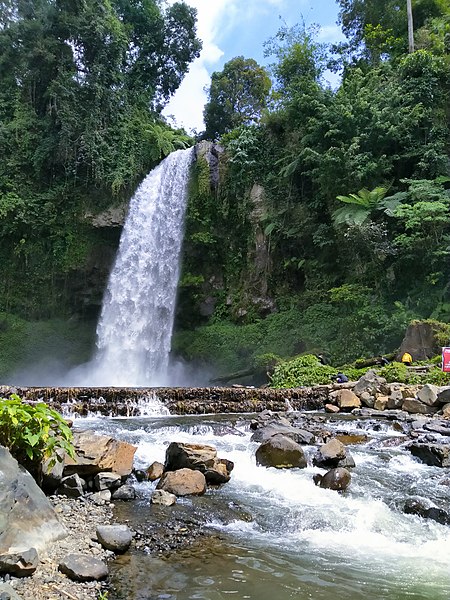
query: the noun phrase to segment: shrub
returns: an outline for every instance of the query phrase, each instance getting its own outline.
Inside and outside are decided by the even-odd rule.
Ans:
[[[409,379],[408,375],[409,375],[407,367],[403,363],[395,362],[395,361],[381,368],[379,372],[380,376],[385,378],[388,383],[397,382],[402,383],[406,383]]]
[[[281,363],[276,366],[271,381],[271,387],[276,388],[287,388],[325,384],[330,383],[330,377],[338,372],[335,368],[325,365],[320,364],[316,356],[310,355],[303,355]]]
[[[14,394],[8,399],[0,397],[0,444],[7,447],[19,463],[27,467],[34,475],[38,472],[39,466],[43,460],[49,460],[52,467],[59,458],[57,451],[64,450],[69,456],[74,457],[74,450],[71,442],[72,438],[72,432],[63,417],[44,403],[38,403],[34,405],[25,404],[18,395]]]

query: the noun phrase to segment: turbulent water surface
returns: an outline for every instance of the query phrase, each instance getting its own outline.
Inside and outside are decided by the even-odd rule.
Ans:
[[[155,460],[164,461],[165,448],[172,441],[207,443],[217,446],[219,455],[236,462],[231,481],[217,490],[209,490],[204,497],[179,499],[179,503],[194,516],[207,507],[209,528],[214,535],[189,549],[175,552],[167,559],[132,552],[118,562],[114,570],[112,599],[218,600],[232,597],[255,600],[286,600],[290,599],[351,600],[447,600],[450,596],[450,527],[403,513],[401,507],[407,497],[423,498],[444,509],[450,509],[449,470],[425,466],[417,461],[401,445],[385,443],[389,438],[401,442],[401,435],[385,424],[380,431],[370,430],[368,443],[349,447],[356,462],[350,488],[343,494],[315,487],[312,478],[319,468],[280,470],[256,466],[254,454],[257,444],[250,441],[249,418],[224,416],[176,417],[163,416],[137,419],[89,420],[82,424],[103,431],[107,431],[138,446],[137,465],[145,467]],[[127,506],[131,524],[136,527],[152,519],[157,509],[148,502],[154,483],[139,484],[139,501]],[[224,508],[250,513],[253,520],[222,517]],[[363,422],[346,424],[357,431],[371,426]]]

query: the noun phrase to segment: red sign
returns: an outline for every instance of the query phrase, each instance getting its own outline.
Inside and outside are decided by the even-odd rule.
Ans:
[[[450,347],[443,347],[442,350],[442,371],[445,372],[450,372]]]

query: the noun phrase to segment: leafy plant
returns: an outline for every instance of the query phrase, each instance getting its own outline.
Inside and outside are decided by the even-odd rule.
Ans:
[[[74,459],[74,451],[72,443],[72,432],[63,417],[57,412],[41,402],[33,405],[25,403],[18,395],[12,394],[10,398],[0,398],[0,444],[7,447],[15,458],[24,466],[31,467],[32,471],[36,472],[40,463],[44,460],[49,460],[49,467],[53,466],[56,460],[60,460],[57,450],[62,450]]]
[[[381,368],[379,372],[380,376],[385,378],[388,383],[397,382],[402,383],[406,383],[408,380],[408,371],[407,367],[403,363],[399,363],[395,361]]]
[[[312,355],[303,355],[288,361],[284,361],[276,366],[271,381],[271,387],[278,388],[291,388],[295,387],[317,385],[330,383],[330,377],[337,373],[336,369],[330,366],[320,364],[316,356]]]

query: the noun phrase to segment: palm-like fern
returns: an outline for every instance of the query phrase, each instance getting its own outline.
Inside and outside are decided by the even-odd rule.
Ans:
[[[332,216],[335,225],[340,225],[342,224],[360,226],[370,219],[370,218],[375,211],[382,211],[388,215],[392,215],[393,211],[399,203],[400,199],[393,197],[385,198],[388,189],[384,187],[377,187],[372,190],[364,188],[359,190],[357,194],[351,194],[347,196],[338,196],[336,198],[347,205],[336,210]]]

